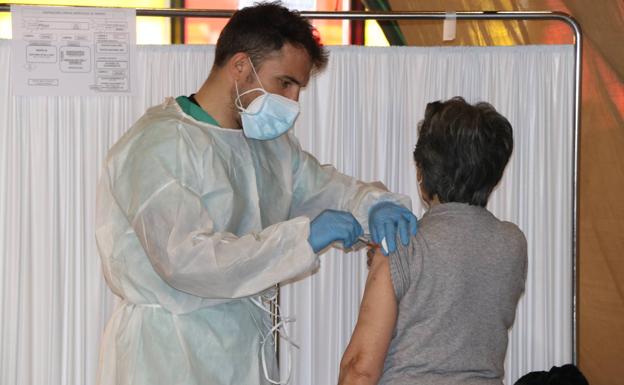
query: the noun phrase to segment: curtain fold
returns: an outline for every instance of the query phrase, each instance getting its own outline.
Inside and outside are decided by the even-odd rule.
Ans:
[[[385,48],[331,47],[330,65],[301,95],[302,113],[295,130],[304,147],[325,163],[333,163],[339,170],[365,180],[380,180],[391,189],[411,195],[416,213],[421,214],[411,153],[417,138],[416,128],[427,102],[462,94],[468,101],[489,100],[514,125],[515,150],[508,168],[488,207],[498,216],[516,222],[528,237],[530,262],[527,289],[519,307],[507,358],[507,384],[526,372],[571,361],[571,218],[572,78],[573,52],[570,46],[529,46],[498,48]],[[0,312],[0,384],[94,384],[100,336],[116,302],[101,273],[94,237],[95,186],[106,151],[149,106],[160,103],[164,97],[193,93],[203,83],[213,62],[213,46],[139,46],[138,51],[138,88],[135,96],[67,97],[12,97],[8,86],[0,90]],[[339,361],[354,325],[366,275],[364,254],[332,251],[322,256],[321,270],[307,279],[282,287],[282,313],[298,317],[288,330],[302,348],[294,353],[293,385],[335,383]],[[10,41],[0,41],[0,82],[10,85]]]

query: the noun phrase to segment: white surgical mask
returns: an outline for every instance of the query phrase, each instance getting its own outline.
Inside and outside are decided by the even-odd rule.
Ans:
[[[239,110],[244,133],[246,137],[261,140],[270,140],[278,137],[290,129],[293,125],[299,113],[299,105],[297,102],[277,94],[267,92],[263,87],[252,63],[251,65],[255,76],[260,84],[261,88],[255,88],[239,94],[237,82],[235,84],[237,96],[235,104]],[[245,109],[242,105],[241,97],[252,92],[261,92],[262,94],[254,99]]]

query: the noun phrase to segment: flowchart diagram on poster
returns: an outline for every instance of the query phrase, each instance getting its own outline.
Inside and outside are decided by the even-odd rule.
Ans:
[[[75,96],[132,94],[136,81],[136,51],[135,22],[136,14],[135,9],[107,8],[11,6],[12,20],[12,91],[14,95],[71,95]]]

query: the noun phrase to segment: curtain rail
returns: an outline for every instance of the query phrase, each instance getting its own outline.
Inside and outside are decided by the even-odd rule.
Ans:
[[[548,20],[564,22],[574,31],[574,48],[575,52],[574,71],[573,143],[572,168],[573,172],[572,179],[572,211],[573,215],[572,234],[572,286],[573,293],[572,310],[572,355],[574,364],[578,364],[578,268],[578,258],[579,186],[578,182],[580,125],[581,113],[581,77],[582,33],[580,25],[571,15],[562,12],[548,11],[529,11],[525,12],[509,11],[460,11],[453,13],[457,20]],[[449,14],[445,12],[370,12],[348,11],[341,12],[301,11],[301,16],[310,19],[365,20],[444,20]],[[160,8],[136,8],[137,16],[181,17],[230,18],[236,10]],[[9,12],[11,4],[7,3],[0,3],[0,12]]]

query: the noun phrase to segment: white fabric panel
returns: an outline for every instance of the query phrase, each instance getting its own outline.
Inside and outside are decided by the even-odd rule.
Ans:
[[[421,213],[411,155],[416,139],[416,127],[427,101],[463,94],[469,101],[488,100],[509,118],[515,130],[516,147],[502,184],[493,197],[489,207],[499,216],[517,222],[529,238],[529,265],[528,291],[521,301],[507,359],[508,380],[531,370],[545,369],[571,360],[571,218],[572,47],[551,46],[506,48],[332,48],[330,66],[302,95],[302,114],[295,130],[303,145],[322,161],[335,164],[340,170],[367,180],[382,180],[390,189],[411,195],[417,215]],[[199,46],[139,47],[139,90],[133,97],[11,97],[8,85],[0,89],[0,321],[0,384],[94,384],[100,336],[115,301],[101,274],[94,236],[95,185],[106,151],[149,106],[160,103],[164,97],[192,93],[202,84],[212,64],[213,47]],[[343,254],[331,251],[322,257],[322,269],[310,278],[283,288],[283,314],[298,317],[290,332],[302,347],[296,354],[292,385],[332,384],[336,381],[339,360],[354,326],[366,272],[363,253]],[[0,84],[9,85],[9,41],[0,41]]]
[[[149,106],[163,102],[165,96],[193,92],[206,78],[213,59],[213,48],[193,46],[140,47],[138,52],[139,74],[137,95],[124,97],[11,97],[9,87],[10,41],[0,40],[0,84],[8,85],[0,89],[0,238],[0,342],[0,384],[63,384],[90,385],[95,383],[100,335],[113,310],[114,297],[106,285],[101,272],[94,236],[95,189],[102,162],[109,148]]]

